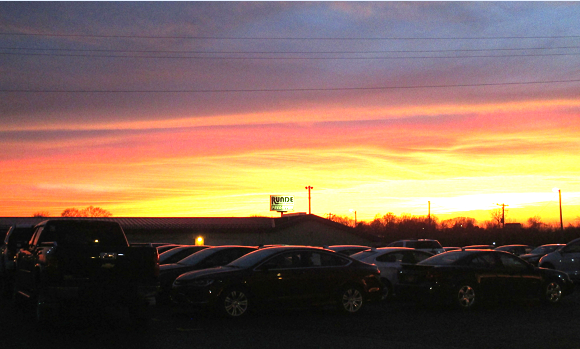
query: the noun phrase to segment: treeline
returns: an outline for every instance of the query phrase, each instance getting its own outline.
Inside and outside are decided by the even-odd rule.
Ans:
[[[537,246],[552,243],[566,243],[580,236],[580,225],[569,225],[563,229],[542,223],[539,217],[530,218],[526,225],[514,223],[503,225],[500,220],[491,220],[479,225],[475,219],[467,217],[459,217],[441,221],[435,216],[419,216],[405,215],[397,216],[392,213],[388,213],[382,216],[378,215],[370,222],[356,222],[347,216],[328,215],[327,218],[333,221],[353,227],[361,235],[370,237],[380,245],[384,245],[397,240],[422,238],[439,240],[443,246],[455,246],[459,247],[468,245],[493,244],[497,246],[512,244],[525,244]]]

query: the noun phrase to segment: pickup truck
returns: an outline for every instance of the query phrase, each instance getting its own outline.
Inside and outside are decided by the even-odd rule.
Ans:
[[[59,319],[72,306],[77,314],[92,309],[97,311],[111,306],[120,309],[126,309],[138,326],[148,324],[148,307],[153,303],[159,288],[158,278],[159,274],[158,253],[155,247],[131,247],[120,225],[115,222],[96,220],[57,220],[44,221],[35,226],[35,230],[29,242],[19,250],[15,258],[15,276],[13,290],[13,296],[17,304],[28,303],[33,305],[36,312],[36,319],[39,324],[48,324]]]

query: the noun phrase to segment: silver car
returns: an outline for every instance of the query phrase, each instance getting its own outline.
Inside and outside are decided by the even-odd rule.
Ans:
[[[580,282],[580,238],[573,240],[558,250],[548,254],[542,257],[539,262],[539,267],[559,270],[567,273],[574,282],[576,283]]]
[[[351,258],[367,263],[376,265],[380,271],[381,280],[384,286],[382,299],[385,300],[389,298],[393,295],[398,283],[398,275],[405,264],[415,264],[434,255],[432,253],[411,248],[401,247],[384,247],[382,248],[374,248],[351,255]]]

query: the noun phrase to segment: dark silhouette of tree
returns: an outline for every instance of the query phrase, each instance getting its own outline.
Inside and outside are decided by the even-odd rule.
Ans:
[[[47,211],[40,211],[33,213],[32,216],[35,217],[49,217],[50,215],[51,214]]]
[[[61,214],[62,217],[111,217],[112,213],[107,210],[103,209],[99,207],[90,206],[80,210],[76,208],[68,208],[64,210]]]

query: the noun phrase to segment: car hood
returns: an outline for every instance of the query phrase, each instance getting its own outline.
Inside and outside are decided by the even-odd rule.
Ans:
[[[223,276],[229,273],[235,273],[241,270],[241,269],[233,267],[225,266],[221,266],[223,267],[218,267],[199,270],[188,272],[181,275],[176,280],[185,281],[190,280],[198,278],[210,278]]]

